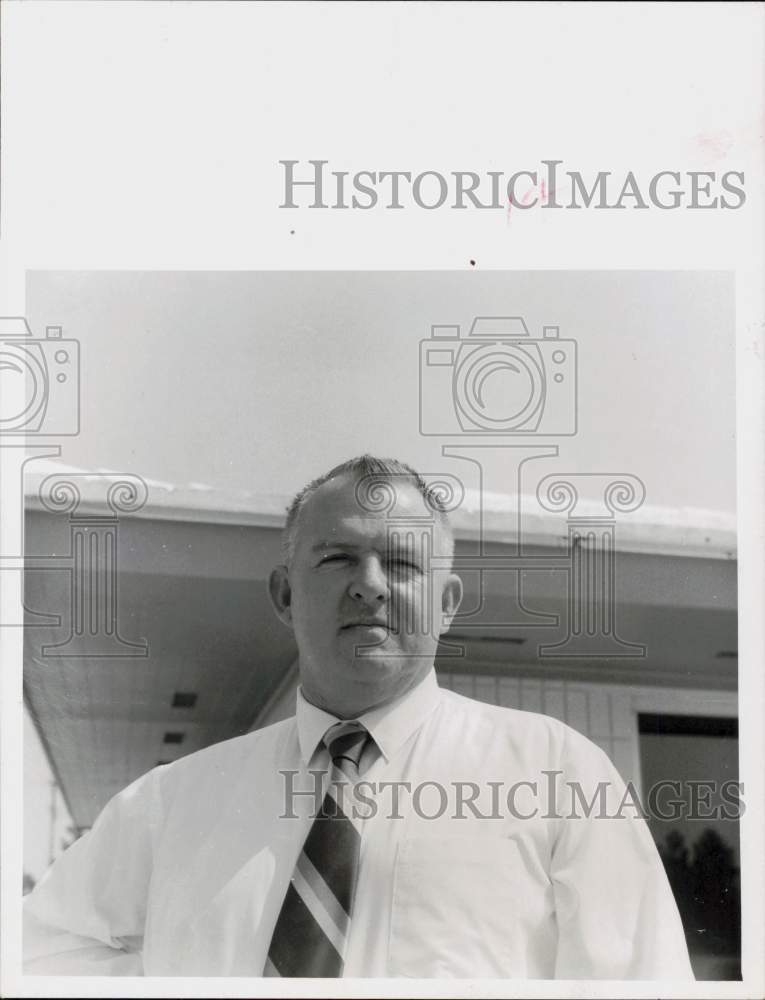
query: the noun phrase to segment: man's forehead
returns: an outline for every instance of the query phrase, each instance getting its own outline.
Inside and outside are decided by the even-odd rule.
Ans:
[[[363,479],[345,474],[324,483],[305,500],[300,519],[303,528],[341,522],[356,523],[359,527],[391,518],[406,518],[410,516],[415,521],[433,521],[435,516],[414,482],[406,477],[394,478],[379,476]]]

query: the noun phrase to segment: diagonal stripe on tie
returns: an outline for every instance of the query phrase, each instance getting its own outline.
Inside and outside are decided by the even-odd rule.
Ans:
[[[310,829],[299,857],[276,923],[264,969],[264,976],[303,977],[339,977],[342,973],[357,878],[361,835],[340,804],[345,801],[342,786],[358,779],[360,759],[366,747],[374,744],[368,732],[357,721],[335,724],[323,738],[331,757],[331,782],[339,792],[327,791],[319,813]]]
[[[270,958],[267,958],[265,963],[263,977],[280,977],[281,974],[274,964]]]
[[[274,934],[267,957],[282,977],[338,977],[342,969],[342,957],[325,933],[291,882],[288,889],[277,926],[279,934]]]
[[[321,875],[313,865],[307,855],[303,853],[298,860],[295,875],[300,877],[301,881],[298,890],[305,901],[309,902],[309,893],[314,905],[308,905],[318,917],[318,907],[322,910],[339,934],[338,940],[343,939],[347,934],[350,923],[350,916],[342,907]],[[320,920],[321,925],[325,927],[325,920]],[[333,941],[332,933],[327,933]]]
[[[344,912],[320,878],[312,881],[306,878],[304,872],[311,869],[306,867],[304,856],[302,862],[295,870],[292,883],[296,891],[322,931],[340,955],[344,955],[348,922],[347,914],[341,917],[342,929],[333,918],[333,914],[338,916]]]
[[[358,854],[360,838],[358,832],[336,801],[328,795],[325,799],[320,813],[310,830],[303,849],[313,866],[321,873],[322,877],[346,913],[350,914],[353,888],[352,880],[348,878],[349,860]],[[327,798],[331,798],[331,802],[327,803]]]

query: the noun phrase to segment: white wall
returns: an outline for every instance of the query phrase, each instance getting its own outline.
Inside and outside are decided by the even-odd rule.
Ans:
[[[642,791],[640,769],[637,717],[640,712],[734,717],[738,714],[736,693],[713,691],[584,683],[507,677],[439,673],[439,685],[480,701],[549,715],[566,723],[596,743],[607,753],[625,781],[632,781],[638,791]]]

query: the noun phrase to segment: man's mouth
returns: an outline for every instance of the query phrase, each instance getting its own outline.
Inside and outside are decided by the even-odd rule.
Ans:
[[[369,631],[379,629],[389,632],[393,631],[392,627],[387,622],[375,620],[362,620],[345,624],[341,627],[341,631],[357,630],[362,631]]]

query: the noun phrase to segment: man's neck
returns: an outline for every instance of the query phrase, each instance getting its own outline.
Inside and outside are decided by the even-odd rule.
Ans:
[[[301,684],[300,689],[305,700],[316,707],[340,720],[355,720],[367,713],[386,706],[393,706],[401,702],[425,680],[429,672],[422,676],[413,678],[411,684],[403,690],[398,690],[392,695],[384,695],[376,700],[343,703],[334,701],[330,702],[322,698],[320,694],[309,691]]]

